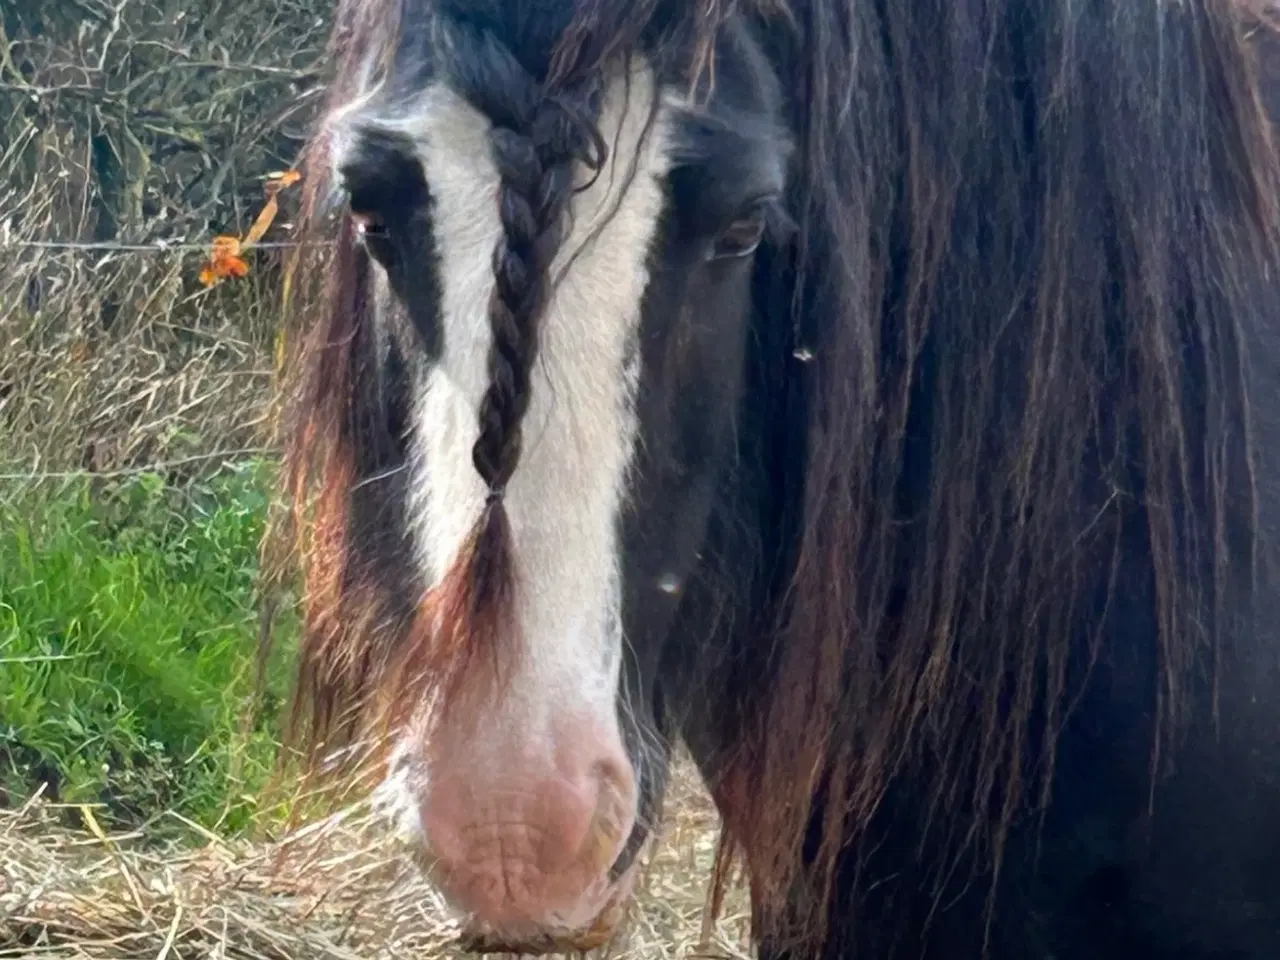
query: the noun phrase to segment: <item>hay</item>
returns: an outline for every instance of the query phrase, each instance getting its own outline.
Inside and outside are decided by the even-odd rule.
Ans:
[[[0,811],[0,957],[26,957],[172,960],[205,956],[225,960],[362,960],[366,958],[450,958],[463,956],[456,942],[458,933],[437,892],[419,877],[370,813],[357,809],[311,824],[267,845],[225,841],[188,823],[201,841],[158,845],[147,831],[105,835],[88,808],[80,808],[85,830],[57,825],[59,809],[35,798],[19,811]],[[704,904],[717,830],[715,812],[683,757],[674,774],[663,834],[650,850],[646,872],[624,928],[598,955],[630,960],[700,956],[747,957],[746,918],[738,890],[733,892],[721,923],[704,932]]]

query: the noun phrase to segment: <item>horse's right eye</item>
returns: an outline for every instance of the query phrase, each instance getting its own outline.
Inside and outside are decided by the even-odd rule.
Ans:
[[[352,216],[358,240],[373,258],[384,266],[389,268],[395,258],[395,251],[390,239],[390,232],[386,223],[381,217],[374,214],[353,211]]]
[[[387,228],[385,222],[378,216],[366,213],[352,213],[357,233],[364,239],[381,239],[387,237]]]

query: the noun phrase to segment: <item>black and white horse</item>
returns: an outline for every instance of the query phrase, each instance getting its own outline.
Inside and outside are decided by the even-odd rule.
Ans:
[[[304,529],[308,602],[295,730],[316,754],[385,730],[381,791],[482,943],[532,951],[594,945],[608,934],[658,812],[673,743],[688,745],[726,821],[725,863],[741,856],[751,880],[757,942],[766,957],[1259,960],[1280,956],[1280,601],[1271,575],[1280,502],[1280,317],[1277,156],[1259,87],[1256,46],[1265,35],[1238,0],[341,0],[332,47],[338,70],[310,155],[309,227],[337,244],[298,276],[326,290],[301,357],[289,428],[289,482]]]

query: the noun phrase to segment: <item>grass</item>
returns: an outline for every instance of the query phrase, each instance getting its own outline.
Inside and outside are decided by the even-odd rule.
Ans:
[[[267,463],[250,461],[200,482],[176,485],[153,473],[117,480],[79,479],[55,490],[35,486],[0,492],[0,796],[25,797],[40,783],[62,803],[101,803],[109,820],[128,824],[169,808],[216,831],[233,833],[250,825],[258,812],[257,793],[265,783],[276,755],[278,706],[287,691],[288,642],[277,645],[260,709],[250,716],[245,707],[253,701],[258,625],[254,586],[272,469]]]

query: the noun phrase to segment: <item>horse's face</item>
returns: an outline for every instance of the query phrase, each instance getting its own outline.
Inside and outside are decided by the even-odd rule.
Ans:
[[[715,95],[691,108],[682,77],[639,57],[607,79],[596,126],[610,152],[597,176],[580,169],[537,338],[538,355],[528,369],[518,462],[503,490],[515,586],[510,617],[499,621],[515,636],[488,638],[504,680],[481,709],[444,709],[425,736],[411,723],[397,748],[392,783],[416,839],[435,861],[441,887],[475,924],[529,950],[544,935],[589,929],[623,898],[666,771],[667,747],[655,710],[656,660],[699,548],[718,471],[731,454],[756,249],[779,219],[788,144],[780,134],[778,93],[761,52],[735,31],[717,53]],[[369,253],[383,322],[398,316],[412,335],[409,518],[425,588],[447,576],[484,508],[488,491],[473,458],[482,404],[491,382],[495,256],[504,233],[492,118],[438,74],[406,94],[403,81],[334,118],[336,174]]]

